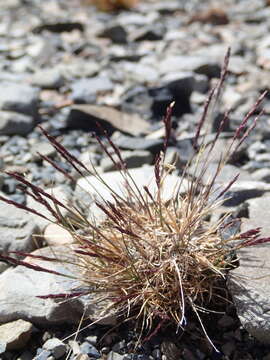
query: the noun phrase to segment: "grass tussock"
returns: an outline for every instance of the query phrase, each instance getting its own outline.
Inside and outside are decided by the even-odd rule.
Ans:
[[[22,184],[26,192],[50,211],[55,218],[54,222],[64,227],[72,234],[78,245],[74,251],[79,271],[76,275],[85,289],[82,293],[58,294],[58,297],[71,297],[96,292],[97,298],[109,301],[108,311],[114,310],[122,319],[135,319],[140,325],[142,330],[148,329],[153,335],[164,323],[174,323],[178,329],[184,329],[189,320],[188,314],[193,313],[197,318],[207,338],[207,332],[201,319],[201,314],[211,312],[213,303],[226,300],[226,291],[224,292],[224,281],[230,269],[236,265],[235,251],[244,246],[250,246],[270,241],[270,238],[259,238],[260,229],[252,229],[245,233],[236,233],[229,236],[223,236],[224,231],[233,224],[229,213],[214,223],[209,220],[214,211],[222,204],[228,191],[237,180],[237,176],[224,186],[217,186],[216,179],[227,162],[239,148],[256,125],[260,115],[253,117],[266,94],[262,94],[232,136],[230,145],[221,156],[215,172],[209,177],[208,182],[203,184],[202,179],[206,172],[218,139],[228,120],[228,112],[225,116],[211,144],[205,145],[202,129],[209,112],[210,106],[219,96],[226,77],[229,57],[228,52],[220,80],[214,89],[210,92],[193,140],[195,156],[188,162],[170,199],[166,195],[165,180],[174,167],[165,163],[165,153],[172,137],[171,119],[173,104],[168,107],[164,120],[165,134],[163,151],[156,157],[153,176],[157,191],[150,190],[146,185],[143,189],[138,188],[123,160],[120,151],[104,132],[105,142],[97,137],[98,141],[118,168],[124,182],[122,196],[115,192],[102,178],[97,172],[93,174],[75,157],[64,148],[58,141],[43,130],[44,134],[61,156],[81,175],[86,171],[95,176],[111,191],[113,201],[99,200],[96,204],[107,217],[99,226],[94,222],[89,221],[80,210],[63,204],[45,191],[29,182],[19,174],[9,173]],[[72,175],[45,156],[41,156],[58,170],[65,174],[69,180],[73,180]],[[1,198],[1,200],[44,217],[44,215],[10,200]],[[12,256],[2,255],[5,260],[12,262]],[[188,183],[185,192],[181,190],[186,179]],[[195,163],[196,167],[192,175],[188,172]],[[61,213],[63,208],[69,212],[64,218]],[[57,294],[48,294],[48,297],[56,298]],[[107,144],[113,149],[113,153],[109,152]],[[47,271],[43,267],[36,271]],[[156,327],[153,331],[153,323]]]

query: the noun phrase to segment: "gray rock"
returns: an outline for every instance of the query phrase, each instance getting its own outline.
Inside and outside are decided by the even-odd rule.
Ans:
[[[153,41],[162,40],[166,32],[166,29],[163,24],[159,23],[155,23],[138,29],[138,30],[133,31],[130,37],[131,42],[132,41],[145,41],[145,40],[149,41]]]
[[[38,142],[32,145],[30,149],[31,154],[34,161],[41,159],[39,155],[37,154],[39,153],[42,155],[50,157],[55,155],[56,153],[56,151],[54,147],[48,142],[44,141],[45,142]]]
[[[71,198],[71,190],[68,186],[64,185],[59,185],[52,188],[45,189],[46,192],[57,199],[62,202],[66,205],[68,205]],[[54,217],[52,215],[46,207],[40,203],[34,200],[29,194],[26,201],[28,207],[37,211],[45,216],[50,220],[55,221]],[[42,231],[44,230],[46,226],[50,223],[50,221],[38,216],[39,215],[30,214],[31,219],[33,223],[37,227]],[[67,217],[68,212],[65,208],[61,208],[62,215]],[[56,210],[55,206],[51,200],[48,200],[53,209]]]
[[[0,91],[1,95],[0,102],[0,109],[4,110],[17,112],[37,118],[38,114],[38,107],[39,93],[38,89],[26,84],[7,82],[0,82]]]
[[[160,73],[165,74],[170,72],[185,71],[193,71],[197,73],[206,75],[210,77],[214,75],[218,76],[218,73],[220,69],[219,63],[214,59],[209,56],[189,55],[169,55],[160,61]]]
[[[67,121],[67,125],[72,128],[80,128],[95,131],[100,131],[96,124],[97,122],[105,129],[109,131],[116,129],[129,134],[136,135],[143,133],[147,131],[149,126],[147,122],[145,121],[139,116],[135,114],[130,114],[121,112],[113,108],[105,106],[85,105],[74,105],[71,109]]]
[[[129,150],[148,150],[154,152],[156,152],[162,148],[163,144],[163,140],[159,139],[148,139],[141,137],[133,137],[121,135],[118,139],[115,140],[115,143],[119,148]]]
[[[7,251],[16,251],[29,252],[35,249],[36,245],[33,239],[33,235],[37,233],[38,229],[36,225],[32,222],[31,216],[25,211],[16,208],[12,206],[1,201],[0,204],[0,231],[1,235],[0,240],[0,251],[5,253]],[[7,198],[4,194],[0,194],[2,195]]]
[[[12,111],[0,111],[0,134],[3,135],[25,135],[29,133],[30,133],[33,128],[35,123],[33,117],[27,115]]]
[[[64,78],[61,74],[59,70],[60,69],[54,68],[50,69],[44,69],[36,71],[30,80],[32,85],[42,88],[47,89],[57,89],[64,85]]]
[[[6,349],[9,350],[18,350],[24,348],[27,343],[30,339],[33,327],[33,325],[29,322],[20,319],[15,321],[0,325],[0,343],[5,344],[6,344]]]
[[[227,206],[235,206],[240,204],[249,199],[256,198],[260,196],[269,191],[270,191],[270,184],[267,184],[263,182],[257,181],[251,181],[241,180],[243,181],[238,181],[232,185],[232,186],[226,196],[230,197],[225,201],[224,205]]]
[[[95,100],[96,95],[100,94],[98,93],[108,92],[112,91],[114,86],[112,82],[106,77],[102,76],[98,76],[96,77],[85,79],[81,79],[74,82],[71,87],[72,91],[72,100],[73,100],[77,103],[93,103]]]
[[[108,355],[107,360],[124,360],[125,356],[123,355],[118,354],[117,352],[111,351],[110,351]]]
[[[259,181],[270,182],[270,169],[266,168],[262,168],[255,171],[251,174],[252,179],[256,180],[254,181]]]
[[[66,352],[66,346],[62,341],[57,338],[52,338],[48,340],[43,344],[43,349],[47,350],[48,351],[53,355],[55,359],[58,359],[62,357]]]
[[[159,75],[157,69],[152,65],[141,63],[140,63],[123,62],[121,65],[123,70],[124,70],[126,78],[130,81],[143,84],[146,83],[154,83],[158,81]]]
[[[93,345],[88,342],[83,342],[80,347],[80,351],[81,353],[89,355],[92,358],[98,359],[102,356],[101,355]]]
[[[269,345],[270,343],[270,309],[269,300],[270,294],[269,279],[269,270],[267,265],[269,262],[269,244],[264,245],[259,245],[242,249],[238,252],[238,256],[240,259],[240,266],[236,269],[230,272],[228,280],[228,287],[232,295],[240,321],[246,330],[260,341]],[[259,226],[260,222],[256,225]]]
[[[153,160],[153,155],[148,151],[142,150],[138,150],[136,151],[123,151],[122,150],[121,155],[126,164],[127,168],[136,168],[141,166],[148,163],[150,166]],[[109,157],[104,157],[101,161],[100,165],[102,170],[105,172],[116,170],[117,170],[117,166],[113,163]]]
[[[108,38],[112,40],[112,42],[120,44],[125,44],[127,41],[127,33],[124,27],[118,24],[114,24],[110,26],[108,26],[98,35],[101,37],[103,37]]]
[[[2,354],[6,352],[6,343],[4,343],[0,342],[0,354]]]
[[[93,201],[96,197],[99,201],[106,200],[114,201],[110,191],[100,180],[93,176],[79,179],[75,189],[75,196],[79,195],[87,201],[87,197]],[[154,167],[146,165],[142,167],[129,170],[129,172],[140,191],[144,192],[143,186],[148,186],[150,192],[154,195],[156,191],[156,185],[154,177]],[[125,192],[125,182],[120,172],[118,171],[112,171],[102,175],[102,179],[113,189],[115,193],[122,197]],[[171,198],[175,192],[180,181],[179,177],[174,175],[168,175],[164,181],[163,195],[163,199],[167,200]],[[184,179],[179,193],[185,193],[187,189],[187,183]],[[134,190],[136,192],[135,186],[131,184],[131,186]]]
[[[46,350],[44,350],[42,351],[32,359],[35,360],[45,360],[49,359],[50,355],[51,357],[51,352]]]
[[[230,272],[228,280],[228,285],[237,309],[237,312],[241,322],[246,329],[249,332],[260,341],[270,344],[270,309],[269,300],[270,296],[269,275],[269,269],[268,264],[270,260],[269,255],[269,243],[244,248],[238,251],[238,256],[240,259],[240,266],[236,269]],[[244,232],[254,228],[262,227],[261,237],[269,237],[270,233],[270,222],[269,224],[270,210],[269,205],[270,199],[270,195],[268,194],[258,198],[248,200],[249,208],[249,219],[242,219],[241,231]]]
[[[76,280],[50,273],[34,271],[23,266],[18,266],[12,269],[10,268],[0,275],[0,322],[7,322],[19,319],[23,319],[38,325],[54,325],[68,323],[78,323],[84,311],[95,318],[95,306],[90,305],[90,295],[72,299],[65,301],[60,301],[56,299],[42,299],[37,296],[46,296],[52,294],[68,293],[73,289],[80,285]],[[77,271],[74,265],[63,264],[61,262],[51,262],[30,258],[31,259],[24,259],[34,265],[38,265],[67,275],[76,275]],[[44,256],[62,259],[72,259],[71,252],[67,250],[67,245],[61,247],[47,248],[43,248],[35,251],[34,254]]]

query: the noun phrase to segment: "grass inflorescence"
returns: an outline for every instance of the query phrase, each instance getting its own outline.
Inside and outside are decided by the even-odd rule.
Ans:
[[[206,184],[201,180],[205,175],[218,139],[228,120],[227,112],[211,144],[205,144],[202,129],[208,115],[210,106],[219,96],[226,77],[229,56],[229,52],[226,57],[220,80],[210,92],[193,140],[194,154],[183,171],[171,197],[166,196],[165,181],[174,167],[165,163],[166,151],[172,137],[171,119],[173,104],[168,107],[164,120],[165,134],[163,151],[156,157],[153,174],[155,185],[155,191],[147,186],[139,188],[127,168],[120,151],[104,131],[104,140],[97,137],[98,141],[116,165],[123,178],[123,190],[121,195],[109,186],[95,170],[90,170],[42,128],[43,133],[61,156],[65,160],[82,176],[87,172],[95,176],[110,190],[112,200],[100,200],[95,203],[105,215],[105,220],[99,225],[94,221],[90,221],[78,208],[67,206],[39,187],[34,185],[17,173],[8,173],[24,186],[25,191],[48,210],[54,218],[54,222],[61,225],[71,233],[78,246],[73,250],[77,260],[78,274],[74,274],[83,286],[83,292],[73,291],[68,294],[48,294],[47,298],[78,296],[96,292],[98,299],[109,302],[108,312],[112,310],[123,319],[134,319],[140,324],[141,330],[149,330],[153,334],[166,323],[174,323],[177,329],[184,329],[189,320],[188,315],[193,312],[207,338],[207,332],[201,319],[201,314],[214,312],[213,303],[228,300],[224,288],[226,277],[230,269],[237,266],[235,251],[244,246],[251,246],[270,241],[270,238],[260,238],[260,229],[252,229],[244,233],[237,232],[229,236],[223,236],[224,231],[232,224],[229,212],[215,222],[208,221],[211,216],[224,202],[227,192],[237,180],[237,176],[223,186],[217,184],[216,180],[226,163],[240,147],[255,126],[260,115],[253,117],[266,94],[262,94],[232,136],[230,145],[220,157],[216,170],[209,178]],[[70,180],[75,180],[72,175],[45,156],[41,156]],[[35,210],[1,197],[2,200],[40,216],[46,217]],[[7,261],[35,268],[22,260],[13,259],[8,253],[0,256]],[[47,271],[43,268],[36,267],[37,271]],[[69,213],[63,217],[61,209]],[[191,164],[194,170],[190,175]],[[108,143],[113,152],[108,150]]]

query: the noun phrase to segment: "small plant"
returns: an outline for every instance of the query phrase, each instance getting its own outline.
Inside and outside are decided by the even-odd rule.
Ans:
[[[95,176],[110,190],[113,201],[97,201],[96,204],[106,216],[105,221],[99,226],[88,220],[80,210],[62,203],[47,192],[33,184],[17,173],[7,173],[22,184],[25,192],[47,208],[54,218],[54,222],[61,225],[70,232],[78,245],[73,251],[77,260],[78,274],[74,274],[83,285],[84,291],[72,291],[68,294],[48,294],[48,298],[65,298],[83,295],[96,291],[99,300],[107,300],[109,304],[107,312],[113,310],[124,321],[128,319],[136,320],[142,330],[149,330],[148,338],[154,334],[165,324],[172,323],[179,329],[185,330],[189,313],[195,314],[206,337],[211,342],[201,319],[201,314],[213,311],[213,302],[227,301],[228,295],[224,290],[226,277],[230,269],[237,266],[237,259],[234,255],[239,248],[269,242],[270,238],[259,238],[260,229],[252,229],[244,233],[237,233],[227,237],[223,236],[224,230],[233,224],[229,213],[214,223],[209,221],[209,216],[225,201],[227,192],[237,180],[237,176],[224,187],[217,187],[216,179],[226,163],[240,147],[255,126],[261,113],[252,120],[253,116],[262,102],[266,94],[262,94],[236,130],[232,137],[230,145],[220,157],[216,170],[204,185],[202,181],[211,160],[211,155],[219,137],[228,120],[228,112],[224,117],[211,144],[205,144],[205,136],[201,134],[210,106],[219,96],[227,74],[229,55],[228,51],[219,82],[210,92],[194,137],[193,144],[195,154],[185,167],[172,197],[168,199],[164,193],[164,181],[173,168],[165,162],[165,154],[172,137],[171,119],[173,104],[168,107],[164,120],[165,132],[163,151],[156,157],[153,175],[156,191],[151,191],[149,187],[139,188],[129,172],[118,148],[104,132],[104,142],[97,136],[97,140],[122,174],[124,184],[122,196],[115,192],[102,178],[97,172],[92,173],[53,137],[43,130],[44,134],[60,155],[82,176],[85,171]],[[13,258],[9,255],[1,254],[0,258],[15,264],[21,264],[39,271],[48,270]],[[46,215],[0,196],[1,200],[42,217]],[[75,181],[71,175],[46,156],[39,155],[69,179]],[[187,179],[188,185],[184,194],[180,190]],[[61,209],[68,210],[68,215],[64,217],[61,213]],[[190,176],[191,164],[196,168]],[[42,257],[45,260],[56,260]],[[114,150],[112,154],[108,147]]]

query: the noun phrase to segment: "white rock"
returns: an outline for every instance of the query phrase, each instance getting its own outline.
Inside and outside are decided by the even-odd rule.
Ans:
[[[45,228],[44,235],[44,239],[48,245],[54,246],[74,243],[74,240],[71,234],[65,229],[59,225],[55,224],[50,224]]]

